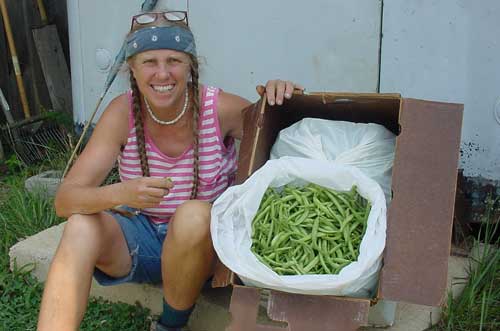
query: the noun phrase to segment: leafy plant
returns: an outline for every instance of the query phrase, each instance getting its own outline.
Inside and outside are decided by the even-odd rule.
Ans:
[[[5,160],[5,165],[7,166],[9,174],[10,173],[14,173],[20,169],[21,167],[22,169],[23,163],[19,159],[16,154],[12,154],[9,158]]]
[[[43,290],[43,285],[33,278],[29,273],[31,266],[28,265],[20,269],[16,269],[12,272],[8,272],[4,271],[0,272],[0,330],[10,330],[14,331],[29,330],[36,330],[37,319]],[[83,331],[116,331],[120,330],[139,331],[144,331],[148,330],[151,322],[150,311],[139,306],[134,306],[121,303],[113,303],[100,299],[90,299],[85,316],[80,328]]]
[[[475,330],[484,331],[489,331],[500,330],[500,241],[496,234],[499,229],[500,220],[493,218],[498,200],[487,199],[487,209],[483,221],[484,227],[475,240],[474,246],[479,248],[479,253],[477,257],[473,259],[472,263],[469,268],[468,275],[469,276],[464,289],[460,297],[454,299],[450,291],[448,300],[443,312],[443,319],[431,330],[448,331],[471,331]],[[483,239],[486,244],[481,244],[479,238]]]
[[[19,183],[14,182],[14,186],[8,186],[8,192],[2,204],[0,211],[0,234],[1,238],[0,245],[0,260],[6,258],[8,253],[9,248],[19,240],[37,233],[47,228],[64,221],[55,215],[53,204],[51,200],[45,198],[41,191],[32,193],[19,186]]]
[[[134,306],[122,303],[111,303],[102,299],[91,299],[83,321],[80,328],[83,331],[120,331],[124,330],[129,331],[148,331],[152,320],[150,316],[150,311],[138,305]]]
[[[35,280],[29,273],[31,267],[27,266],[20,269],[16,269],[12,272],[3,269],[0,273],[0,330],[36,330],[37,314],[41,299],[42,285]]]

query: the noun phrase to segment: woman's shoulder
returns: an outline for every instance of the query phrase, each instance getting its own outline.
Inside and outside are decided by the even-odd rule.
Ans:
[[[108,105],[105,111],[130,110],[130,92],[128,91],[126,92],[121,94],[113,98]]]
[[[242,109],[251,104],[250,101],[238,95],[231,93],[225,91],[221,88],[210,85],[205,85],[199,84],[199,92],[200,103],[207,101],[207,99],[216,99],[216,107],[219,118],[223,118],[228,114],[230,115],[235,113],[238,114]]]
[[[98,121],[97,126],[104,127],[108,130],[112,130],[121,137],[125,137],[128,135],[129,121],[129,113],[130,109],[128,93],[123,93],[112,100],[108,105],[102,114]]]
[[[222,138],[229,135],[240,140],[242,129],[242,110],[251,104],[250,101],[238,95],[219,89],[219,92],[217,98],[217,110]],[[209,91],[207,87],[207,92]]]
[[[217,101],[217,106],[219,114],[230,113],[234,113],[234,112],[238,113],[244,108],[251,104],[250,101],[238,95],[221,90],[219,90]]]
[[[130,108],[130,104],[128,92],[127,92],[113,98],[108,105],[102,114],[101,118],[105,119],[109,118],[115,120],[124,119],[128,119]]]

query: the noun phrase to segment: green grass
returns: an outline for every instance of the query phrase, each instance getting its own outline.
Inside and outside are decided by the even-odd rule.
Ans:
[[[36,326],[43,288],[43,284],[40,283],[29,274],[32,266],[28,265],[20,267],[13,271],[9,271],[9,259],[8,254],[9,248],[17,242],[63,221],[55,215],[53,201],[45,199],[42,194],[29,192],[24,189],[24,180],[30,176],[48,169],[59,169],[66,163],[62,159],[52,159],[54,161],[28,168],[13,162],[9,165],[8,176],[0,179],[0,330],[18,331],[25,330],[36,330]],[[96,330],[109,331],[128,330],[133,331],[148,330],[151,322],[150,311],[142,307],[123,304],[112,303],[99,299],[90,299],[86,313],[80,329],[87,331]]]
[[[41,192],[30,193],[19,186],[22,181],[17,181],[6,186],[8,191],[5,201],[1,204],[0,217],[1,229],[0,227],[1,244],[0,261],[3,262],[7,257],[9,248],[18,241],[22,239],[35,234],[51,226],[58,224],[63,221],[55,215],[53,208],[53,202],[44,198]]]
[[[457,298],[453,300],[452,293],[449,294],[447,303],[443,311],[443,319],[431,330],[442,331],[470,331],[474,330],[485,331],[493,331],[500,330],[500,239],[494,235],[499,229],[500,220],[493,220],[494,211],[498,202],[489,199],[487,211],[484,217],[484,221],[485,227],[478,237],[483,238],[484,242],[489,242],[491,245],[481,246],[479,240],[475,239],[475,246],[480,247],[478,256],[474,260],[468,271],[469,276],[462,294]]]
[[[23,330],[36,330],[36,326],[43,285],[29,275],[29,266],[22,269],[9,272],[4,271],[0,273],[0,330],[20,331]],[[92,299],[89,303],[88,308],[81,326],[80,330],[90,331],[99,330],[104,331],[125,330],[130,331],[149,330],[150,319],[148,310],[140,307],[123,304],[110,303],[100,299]]]

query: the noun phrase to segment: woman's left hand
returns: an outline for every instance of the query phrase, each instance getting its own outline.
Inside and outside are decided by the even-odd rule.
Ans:
[[[269,80],[265,86],[259,85],[256,87],[257,93],[261,96],[266,92],[268,104],[272,106],[276,104],[278,105],[282,105],[285,98],[289,100],[292,96],[294,90],[299,90],[303,91],[305,89],[300,85],[294,83],[290,81],[276,80]]]

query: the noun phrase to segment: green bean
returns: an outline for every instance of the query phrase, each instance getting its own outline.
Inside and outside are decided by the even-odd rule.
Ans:
[[[301,265],[296,261],[295,260],[296,264],[291,266],[292,269],[296,270],[296,274],[305,274],[305,272],[303,268],[302,269]]]
[[[318,230],[319,224],[319,218],[316,218],[314,221],[313,227],[312,230],[312,242],[313,248],[318,248],[317,241]]]
[[[319,256],[320,262],[324,269],[326,270],[327,274],[331,274],[332,273],[330,269],[327,266],[324,259],[323,258],[322,254],[321,253],[317,256]]]
[[[295,199],[296,199],[295,196],[294,196],[290,194],[290,195],[285,196],[280,199],[280,200],[282,203],[285,202]]]
[[[353,259],[356,259],[357,255],[354,249],[351,241],[348,242],[349,251],[351,252]]]
[[[259,209],[252,223],[252,245],[251,250],[261,262],[281,275],[306,274],[327,274],[338,273],[346,265],[356,260],[359,253],[359,246],[366,229],[366,224],[371,206],[364,198],[360,196],[355,187],[346,193],[330,190],[315,184],[309,184],[303,187],[294,187],[287,185],[279,193],[273,189],[268,189],[263,196]]]
[[[281,275],[285,274],[289,274],[291,275],[295,274],[295,270],[294,270],[290,268],[278,267],[274,267],[273,270],[279,274]]]
[[[270,224],[271,226],[267,236],[266,245],[268,247],[270,246],[272,238],[273,233],[274,225],[275,222],[273,218],[271,218],[271,222]],[[272,205],[271,205],[271,214],[273,211]]]
[[[305,243],[312,240],[312,236],[313,235],[310,234],[306,235],[299,239],[291,238],[291,241],[299,243]]]
[[[317,256],[315,256],[309,263],[309,264],[304,267],[304,270],[306,273],[312,269],[319,261],[319,257]]]
[[[326,191],[326,193],[331,200],[334,204],[342,216],[345,216],[345,211],[340,204],[336,197],[330,191]]]
[[[347,263],[351,262],[351,261],[347,259],[341,258],[335,257],[337,258],[333,258],[332,260],[337,263],[341,264],[343,263]]]
[[[300,224],[306,220],[308,218],[309,214],[308,210],[305,210],[298,220],[293,224],[298,225]]]
[[[279,244],[287,239],[290,235],[290,233],[288,232],[281,232],[276,235],[271,242],[271,247],[275,249],[276,249]]]

